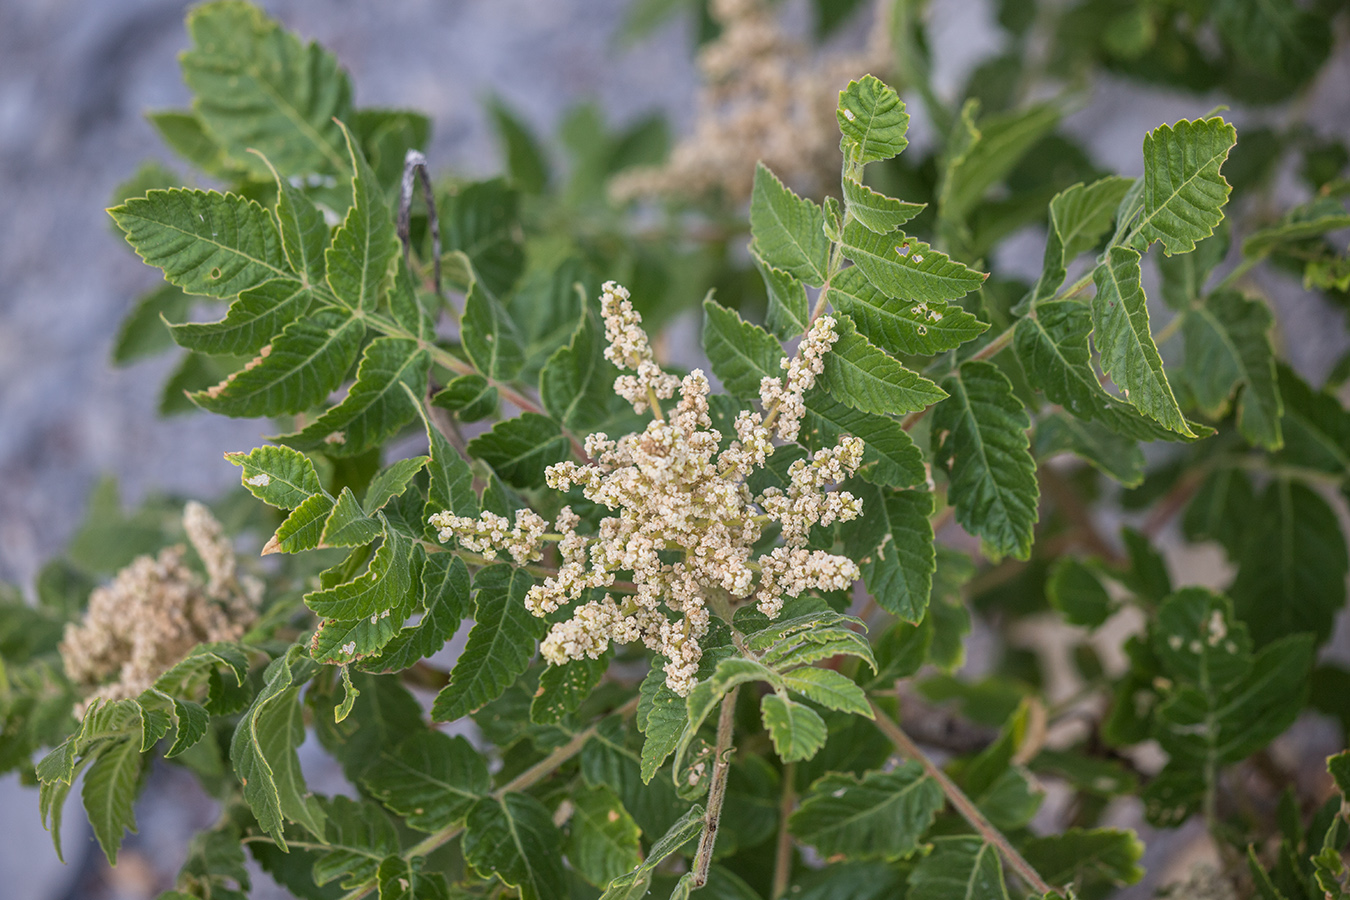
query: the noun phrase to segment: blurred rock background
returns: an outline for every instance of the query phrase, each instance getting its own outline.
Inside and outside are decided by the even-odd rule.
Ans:
[[[144,110],[187,105],[175,55],[188,44],[179,0],[3,0],[0,4],[0,472],[0,580],[28,586],[42,561],[58,552],[78,522],[89,490],[103,473],[115,475],[129,504],[153,490],[209,497],[238,482],[221,452],[257,445],[266,425],[198,414],[160,420],[154,410],[172,361],[164,358],[116,370],[107,362],[117,326],[135,298],[160,281],[157,273],[136,261],[103,213],[114,188],[149,157],[177,165],[142,116]],[[493,92],[546,136],[564,111],[577,100],[596,100],[615,124],[657,109],[666,112],[677,135],[691,121],[694,83],[691,22],[682,18],[633,44],[616,39],[629,0],[330,0],[265,0],[264,7],[291,29],[330,48],[349,70],[360,105],[402,106],[428,113],[436,127],[429,155],[434,169],[486,175],[498,170],[497,153],[480,102]],[[0,896],[37,900],[153,897],[170,883],[185,853],[185,835],[208,824],[215,812],[188,776],[162,765],[139,812],[141,834],[127,842],[119,869],[110,875],[75,802],[65,824],[68,866],[59,864],[38,821],[36,794],[9,778],[0,780]],[[1141,173],[1141,135],[1161,122],[1204,115],[1219,101],[1105,81],[1065,127],[1087,143],[1100,165],[1128,175]],[[930,21],[938,93],[953,96],[974,64],[1000,48],[1002,37],[984,0],[935,0]],[[1271,283],[1286,347],[1305,374],[1319,380],[1346,346],[1338,314],[1286,284]],[[1311,95],[1309,120],[1318,128],[1350,133],[1350,57],[1343,42]],[[1042,237],[1034,232],[1008,243],[1000,262],[1027,274],[1039,271]],[[787,0],[783,13],[793,29],[804,33],[811,23],[806,2]],[[1239,125],[1278,118],[1278,111],[1231,113]],[[835,42],[860,41],[865,28],[845,28]],[[911,138],[925,144],[922,116],[916,115]],[[286,896],[278,888],[262,887],[255,897]]]

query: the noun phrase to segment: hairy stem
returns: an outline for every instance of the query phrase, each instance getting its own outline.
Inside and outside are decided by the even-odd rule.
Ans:
[[[597,733],[600,722],[596,723],[577,733],[566,743],[555,749],[544,758],[489,795],[499,800],[507,794],[524,790],[547,777],[580,752],[586,743]],[[457,825],[432,834],[403,853],[403,858],[410,860],[419,857],[423,857],[452,840],[463,832],[464,825]],[[377,886],[373,882],[350,891],[341,900],[359,900],[369,895]],[[639,698],[635,697],[613,712],[626,717],[632,715],[636,709]]]
[[[780,819],[770,900],[779,900],[786,892],[791,875],[793,846],[792,837],[788,828],[788,820],[796,805],[795,777],[796,773],[796,762],[788,762],[782,772],[783,783],[782,796],[779,812]]]
[[[1019,877],[1038,894],[1051,893],[1052,889],[1008,841],[998,829],[994,827],[957,785],[919,748],[890,716],[873,701],[868,699],[875,717],[875,724],[903,755],[921,764],[926,773],[937,782],[950,803],[984,841],[996,848]]]
[[[703,830],[693,864],[694,888],[701,888],[707,883],[722,808],[725,797],[732,743],[736,697],[739,690],[739,685],[725,695],[720,708],[713,770],[707,802]]]

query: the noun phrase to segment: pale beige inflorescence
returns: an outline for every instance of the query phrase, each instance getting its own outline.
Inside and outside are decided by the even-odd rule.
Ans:
[[[696,118],[692,133],[677,144],[665,166],[633,170],[615,179],[612,190],[618,199],[651,196],[700,196],[720,192],[736,203],[749,197],[756,161],[763,162],[789,184],[808,194],[820,194],[839,174],[837,111],[839,86],[866,73],[885,73],[893,66],[889,37],[890,3],[880,0],[868,45],[862,52],[812,56],[806,48],[786,35],[766,0],[711,0],[710,13],[723,30],[700,52],[699,63],[702,80],[696,103]]]
[[[182,521],[188,539],[206,569],[206,580],[185,563],[186,549],[182,544],[165,548],[155,557],[141,555],[117,573],[108,585],[96,588],[90,596],[87,610],[81,622],[68,624],[59,649],[69,678],[78,684],[95,686],[95,690],[74,710],[78,717],[95,698],[109,701],[134,697],[153,685],[155,679],[202,642],[238,640],[257,617],[263,586],[258,579],[239,573],[234,548],[207,507],[194,501],[187,504]]]
[[[665,658],[666,683],[681,696],[693,687],[710,619],[709,606],[753,601],[767,617],[778,617],[786,596],[848,588],[860,575],[857,565],[845,557],[806,548],[811,527],[859,516],[862,503],[848,492],[830,489],[853,474],[862,462],[863,442],[850,436],[790,466],[787,489],[770,488],[754,497],[746,480],[775,450],[775,439],[795,439],[803,413],[802,396],[813,384],[835,335],[832,318],[820,317],[800,345],[783,378],[764,378],[761,394],[765,412],[742,411],[735,422],[736,438],[721,450],[722,434],[712,427],[708,404],[709,382],[700,369],[680,380],[660,370],[625,289],[609,282],[601,299],[611,362],[636,374],[619,376],[614,389],[640,412],[653,408],[654,418],[642,431],[612,440],[603,433],[590,434],[584,445],[591,463],[562,462],[547,469],[547,485],[562,492],[579,486],[585,498],[611,511],[591,537],[577,533],[580,517],[564,506],[554,524],[560,560],[557,572],[530,590],[524,603],[541,618],[591,593],[568,620],[554,625],[541,645],[541,655],[554,665],[584,657],[597,658],[613,644],[640,641]],[[522,510],[513,529],[499,516],[488,512],[475,519],[439,513],[432,517],[443,542],[455,538],[475,553],[508,550],[518,563],[539,557],[544,527],[536,515]],[[783,544],[755,558],[753,550],[768,522],[781,523]],[[663,416],[659,400],[673,398],[678,385],[679,401]]]

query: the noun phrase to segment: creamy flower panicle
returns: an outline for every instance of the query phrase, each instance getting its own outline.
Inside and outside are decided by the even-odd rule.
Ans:
[[[598,658],[613,644],[640,641],[666,659],[667,685],[683,696],[693,687],[710,619],[709,603],[752,601],[770,618],[778,617],[785,599],[809,590],[844,590],[860,576],[857,565],[845,557],[805,548],[812,526],[857,518],[862,503],[848,492],[829,489],[854,473],[862,461],[863,442],[850,436],[791,465],[787,491],[772,487],[754,497],[746,480],[775,450],[774,439],[795,440],[804,413],[803,396],[823,369],[823,358],[836,338],[833,318],[821,316],[803,339],[781,378],[765,378],[760,388],[764,412],[742,411],[735,420],[736,439],[721,451],[722,434],[712,427],[708,404],[709,380],[697,369],[681,380],[661,370],[625,288],[607,282],[601,302],[609,345],[605,357],[630,373],[616,378],[615,391],[640,413],[652,409],[655,416],[643,431],[613,440],[601,432],[590,435],[584,444],[591,463],[564,462],[548,467],[547,484],[558,491],[579,487],[586,498],[612,511],[591,537],[576,532],[581,518],[565,506],[554,521],[560,561],[557,573],[531,589],[524,601],[534,615],[545,616],[593,591],[613,590],[579,605],[569,620],[554,625],[540,647],[544,658],[555,665],[583,657]],[[440,513],[431,518],[443,542],[456,539],[467,549],[491,557],[505,549],[518,564],[541,558],[545,523],[536,513],[522,509],[514,524],[488,511],[475,519]],[[781,524],[783,545],[754,558],[753,547],[772,520]],[[675,398],[680,398],[666,416],[658,401]],[[627,573],[632,581],[616,584]]]

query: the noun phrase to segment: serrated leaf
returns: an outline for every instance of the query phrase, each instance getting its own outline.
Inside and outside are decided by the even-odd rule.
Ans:
[[[466,296],[461,325],[461,338],[464,349],[480,373],[497,381],[510,381],[518,375],[525,362],[523,343],[517,327],[497,297],[488,290],[481,278],[475,278]]]
[[[573,813],[569,821],[568,860],[578,873],[593,885],[603,887],[619,877],[636,869],[642,861],[639,828],[612,790],[604,785],[582,789],[572,794]]]
[[[447,553],[434,553],[428,555],[422,571],[422,593],[425,610],[418,624],[400,630],[389,642],[378,656],[364,661],[361,667],[367,671],[384,672],[401,671],[438,652],[456,631],[471,607],[471,585],[467,567],[462,560]]]
[[[396,529],[390,527],[382,514],[379,519],[384,541],[369,564],[368,571],[352,581],[324,590],[313,591],[305,595],[304,603],[319,616],[338,619],[353,619],[379,616],[403,605],[412,586],[411,572],[414,544]],[[344,495],[350,499],[347,506],[355,516],[364,517],[349,490],[344,488]]]
[[[1286,444],[1276,457],[1285,464],[1304,466],[1335,474],[1350,476],[1350,418],[1338,399],[1326,390],[1315,391],[1287,365],[1277,364],[1278,388],[1284,407],[1282,426]]]
[[[1337,517],[1326,501],[1308,487],[1282,479],[1273,480],[1256,501],[1255,509],[1260,511],[1246,527],[1237,575],[1230,590],[1239,617],[1246,621],[1259,642],[1263,643],[1284,635],[1312,632],[1319,642],[1331,634],[1332,623],[1346,599],[1345,579],[1350,568],[1345,542]]]
[[[700,834],[703,830],[705,809],[698,804],[689,809],[657,840],[653,843],[643,862],[631,872],[614,879],[599,900],[640,900],[648,894],[654,872],[664,861]]]
[[[527,489],[544,487],[546,467],[562,461],[568,456],[569,448],[568,441],[555,422],[542,415],[526,412],[517,417],[499,422],[492,429],[469,442],[468,450],[471,455],[487,463],[506,482],[516,487]]]
[[[349,889],[365,884],[375,877],[378,866],[385,857],[398,851],[398,835],[389,819],[375,803],[338,796],[321,804],[326,818],[326,830],[323,834],[326,851],[312,865],[312,882],[321,886],[340,878],[339,886]]]
[[[923,482],[927,475],[921,452],[898,421],[852,408],[837,401],[819,386],[806,393],[804,400],[806,410],[797,441],[812,451],[835,446],[841,436],[848,434],[863,440],[865,448],[858,474],[869,482],[894,487],[906,487]]]
[[[360,319],[331,309],[325,309],[290,324],[247,366],[217,386],[191,395],[193,402],[210,411],[234,417],[272,416],[303,411],[320,403],[342,382],[355,358],[366,328]]]
[[[1008,895],[997,850],[976,836],[940,837],[934,840],[932,853],[921,860],[910,875],[908,896],[914,900],[1008,900]]]
[[[134,802],[140,787],[148,758],[142,755],[138,741],[125,740],[108,744],[97,754],[85,775],[81,793],[83,804],[95,834],[111,866],[115,865],[125,830],[135,831]]]
[[[894,299],[875,287],[858,267],[850,267],[834,275],[827,295],[831,306],[853,318],[859,332],[893,354],[931,355],[954,348],[976,337],[989,327],[958,306],[941,301],[926,301],[923,305],[907,299]]]
[[[1113,609],[1111,598],[1093,570],[1075,558],[1063,557],[1056,562],[1046,583],[1046,594],[1052,606],[1061,612],[1069,624],[1094,628],[1106,621]]]
[[[954,506],[956,519],[969,533],[980,536],[996,553],[1028,558],[1038,515],[1039,491],[1026,431],[1031,423],[1007,378],[992,363],[970,360],[941,383],[950,396],[934,409],[935,463],[950,467],[949,502]]]
[[[1341,200],[1330,197],[1318,197],[1310,202],[1292,209],[1276,223],[1257,230],[1244,240],[1242,246],[1242,254],[1248,257],[1265,255],[1282,244],[1302,241],[1350,226],[1350,214]]]
[[[498,391],[481,375],[474,373],[455,378],[431,398],[432,405],[454,412],[461,422],[475,422],[492,415],[498,409]]]
[[[1039,104],[1026,108],[989,116],[980,121],[977,129],[972,120],[978,105],[969,101],[962,113],[969,135],[966,142],[956,142],[957,151],[950,155],[940,191],[939,210],[941,218],[948,222],[963,222],[992,186],[1006,177],[1017,165],[1026,153],[1057,126],[1061,111],[1053,104]]]
[[[431,364],[429,354],[413,340],[381,336],[367,345],[358,368],[355,381],[344,399],[302,430],[276,439],[301,450],[323,449],[331,456],[356,456],[382,443],[417,416],[416,405],[410,396],[421,396],[425,393]]]
[[[830,612],[818,612],[774,622],[749,636],[747,642],[751,649],[757,653],[763,665],[774,670],[785,670],[800,665],[806,665],[838,655],[854,656],[864,660],[875,671],[876,663],[869,643],[863,633],[854,629],[862,624],[859,619]]]
[[[761,162],[756,169],[751,199],[750,218],[753,251],[766,263],[812,286],[822,286],[827,278],[830,243],[823,231],[824,215],[819,206],[809,199],[799,197],[788,188]]]
[[[1120,202],[1133,183],[1133,179],[1111,176],[1089,184],[1077,184],[1055,195],[1049,206],[1050,219],[1042,272],[1033,292],[1033,306],[1042,300],[1052,297],[1065,281],[1067,264],[1080,254],[1095,247],[1102,236],[1110,229]]]
[[[495,699],[526,670],[537,643],[544,636],[547,626],[545,621],[531,614],[525,607],[524,598],[533,583],[532,577],[523,570],[506,564],[499,564],[483,569],[474,578],[476,612],[474,625],[469,634],[465,648],[451,673],[449,685],[438,694],[432,712],[435,721],[455,720]]]
[[[1145,456],[1134,438],[1123,435],[1096,421],[1084,421],[1061,411],[1044,416],[1037,422],[1033,444],[1034,455],[1041,460],[1062,452],[1072,452],[1126,487],[1136,487],[1144,481]]]
[[[742,399],[758,399],[761,378],[782,376],[780,362],[784,357],[783,348],[777,339],[759,326],[744,321],[736,311],[727,309],[710,298],[704,301],[703,345],[714,372],[731,394]]]
[[[519,889],[522,900],[564,900],[567,896],[562,865],[562,836],[553,823],[549,812],[539,801],[526,794],[509,793],[500,798],[489,797],[479,800],[468,813],[462,845],[465,859],[483,877],[497,876],[507,885]]]
[[[654,662],[640,686],[640,697],[638,711],[638,726],[645,736],[641,756],[641,777],[644,784],[649,783],[657,770],[677,747],[689,723],[686,701],[667,686],[663,667]]]
[[[785,340],[805,333],[809,325],[809,306],[805,288],[801,281],[791,275],[764,262],[751,248],[751,257],[765,284],[767,299],[766,324],[770,332],[778,338]]]
[[[387,504],[390,500],[403,494],[413,479],[429,462],[429,456],[416,456],[397,461],[381,470],[375,477],[367,488],[362,507],[367,515],[372,515]]]
[[[540,372],[540,399],[546,411],[565,427],[579,433],[586,433],[596,429],[611,418],[617,399],[612,387],[619,371],[603,357],[604,334],[594,316],[588,310],[581,317],[569,343],[553,354]]]
[[[925,491],[888,491],[866,485],[849,486],[863,502],[863,516],[843,525],[842,535],[848,555],[859,563],[865,586],[883,609],[910,623],[922,620],[928,605],[936,562],[930,516],[933,510],[933,495]]]
[[[858,266],[871,284],[889,297],[930,303],[961,298],[982,284],[986,276],[970,269],[927,244],[899,233],[877,234],[858,222],[850,222],[845,225],[843,240],[844,254]]]
[[[809,759],[814,756],[824,744],[827,737],[826,725],[819,715],[809,707],[775,693],[766,695],[762,700],[761,711],[764,727],[769,731],[775,752],[784,763]]]
[[[232,161],[246,167],[256,178],[265,179],[271,174],[265,165],[246,150],[258,149],[285,176],[318,172],[337,174],[348,165],[336,119],[346,119],[351,111],[351,86],[335,58],[316,44],[303,44],[252,4],[226,1],[201,6],[190,13],[186,23],[194,45],[181,57],[185,80],[194,95],[194,109],[211,135],[221,142]]]
[[[173,758],[188,750],[205,736],[209,726],[210,715],[204,707],[195,702],[172,698],[175,713],[176,725],[175,738],[170,748],[165,754],[166,758]]]
[[[273,168],[264,157],[265,162],[272,171],[278,194],[275,213],[280,229],[284,252],[292,270],[308,278],[310,284],[326,283],[326,264],[325,253],[330,241],[329,227],[323,214],[307,196]]]
[[[1173,126],[1162,125],[1144,138],[1143,210],[1135,230],[1144,247],[1160,240],[1167,255],[1192,251],[1197,241],[1209,236],[1220,220],[1231,188],[1219,172],[1236,140],[1236,132],[1232,125],[1216,117],[1197,121],[1181,120]]]
[[[240,720],[231,741],[230,759],[243,787],[244,797],[262,829],[273,838],[282,849],[286,849],[283,820],[298,822],[312,833],[323,834],[323,816],[309,799],[296,750],[304,738],[304,721],[299,699],[299,688],[315,674],[317,666],[307,658],[303,646],[296,644],[271,663],[264,674],[264,685]]]
[[[418,414],[422,417],[429,443],[427,471],[429,476],[428,499],[424,507],[422,517],[425,523],[431,515],[448,510],[459,516],[477,517],[479,513],[478,497],[473,486],[473,474],[467,462],[433,423],[419,402]],[[428,536],[434,535],[435,529],[428,524]]]
[[[189,293],[226,299],[275,278],[291,277],[277,228],[270,214],[256,202],[237,195],[187,189],[152,190],[143,197],[132,199],[108,211],[137,254],[149,265],[164,269],[165,279]]]
[[[1145,848],[1135,833],[1130,830],[1102,828],[1090,829],[1070,828],[1058,834],[1032,837],[1020,849],[1026,859],[1047,883],[1054,885],[1105,881],[1115,885],[1135,884],[1144,876],[1144,870],[1139,864]]]
[[[476,282],[480,282],[494,296],[503,298],[514,285],[524,265],[524,252],[517,235],[519,230],[519,193],[500,177],[461,186],[446,199],[442,208],[441,220],[444,248],[467,260]]]
[[[926,208],[926,204],[904,202],[874,191],[858,180],[845,176],[842,181],[843,194],[848,212],[868,229],[879,234],[889,234],[917,216]]]
[[[177,110],[160,110],[146,113],[145,117],[156,130],[164,142],[181,158],[208,175],[226,181],[236,181],[247,174],[240,166],[229,159],[219,141],[207,132],[204,122],[194,112]],[[168,187],[172,185],[160,184],[154,187]],[[174,183],[181,183],[181,179],[176,179]]]
[[[925,775],[917,763],[907,762],[891,772],[870,772],[861,780],[847,774],[831,773],[816,781],[788,822],[793,834],[828,857],[841,854],[854,859],[898,859],[911,857],[919,847],[918,843],[945,802],[941,788]]]
[[[584,658],[568,662],[562,665],[550,665],[540,676],[539,687],[530,705],[530,719],[537,724],[552,724],[575,712],[601,682],[609,666],[610,656],[606,654],[597,659]]]
[[[870,719],[874,717],[864,692],[854,681],[835,670],[811,667],[803,667],[781,674],[782,683],[789,689],[824,707],[863,716]]]
[[[195,691],[205,684],[209,676],[223,666],[233,675],[236,686],[243,686],[249,666],[248,658],[239,645],[222,642],[210,642],[197,645],[188,655],[158,677],[154,683],[154,688],[172,696],[178,696]]]
[[[168,326],[173,341],[185,348],[206,354],[243,356],[255,354],[284,328],[305,315],[315,302],[312,292],[300,282],[290,278],[276,278],[244,291],[230,307],[225,317],[217,322],[173,324]]]
[[[372,312],[376,308],[382,288],[389,276],[400,247],[383,189],[345,125],[340,124],[350,161],[353,201],[341,226],[334,232],[331,245],[325,252],[326,280],[338,300],[353,311]]]
[[[166,284],[140,297],[119,326],[113,345],[111,360],[116,365],[124,365],[139,359],[153,356],[171,348],[175,341],[167,322],[186,316],[194,304],[194,299],[175,286]]]
[[[852,81],[840,93],[836,116],[845,143],[853,145],[850,155],[854,162],[862,164],[891,159],[903,151],[908,144],[905,136],[909,123],[909,117],[896,91],[873,76],[867,75],[861,79]]]
[[[444,875],[438,872],[423,872],[423,859],[406,859],[399,855],[392,855],[381,861],[377,870],[378,900],[449,900],[450,895]]]
[[[383,528],[380,522],[366,514],[357,502],[354,495],[349,487],[344,487],[325,523],[321,543],[323,547],[355,547],[367,544],[380,537],[383,532]]]
[[[1280,421],[1283,410],[1276,382],[1275,360],[1269,334],[1273,319],[1266,303],[1244,297],[1236,292],[1224,291],[1211,294],[1185,312],[1182,327],[1186,348],[1185,373],[1196,402],[1206,414],[1215,417],[1222,416],[1234,391],[1241,387],[1237,418],[1239,430],[1248,441],[1271,450],[1279,449],[1283,443]]]
[[[318,548],[322,542],[323,531],[336,501],[326,494],[316,494],[301,503],[278,528],[274,536],[263,549],[263,555],[278,552],[295,553]]]
[[[389,809],[406,820],[408,826],[420,831],[433,832],[446,828],[462,820],[476,801],[489,793],[491,786],[485,760],[462,736],[452,737],[436,730],[412,734],[396,747],[381,751],[379,762],[368,770],[362,781],[367,790]]]
[[[945,398],[946,394],[929,380],[906,368],[856,331],[852,321],[842,314],[835,329],[837,339],[830,352],[824,355],[823,387],[843,403],[866,412],[884,415],[893,414],[899,415],[920,410]]]
[[[282,509],[293,509],[316,494],[324,493],[312,463],[305,455],[288,447],[274,446],[263,446],[246,453],[228,453],[224,456],[229,463],[242,467],[241,482],[253,495],[269,505]]]
[[[1108,252],[1106,260],[1097,266],[1093,274],[1097,290],[1092,302],[1094,340],[1101,354],[1101,367],[1122,390],[1132,405],[1168,428],[1186,437],[1195,436],[1182,415],[1163,368],[1163,364],[1150,330],[1146,300],[1142,286],[1139,253],[1129,248],[1113,247]]]

